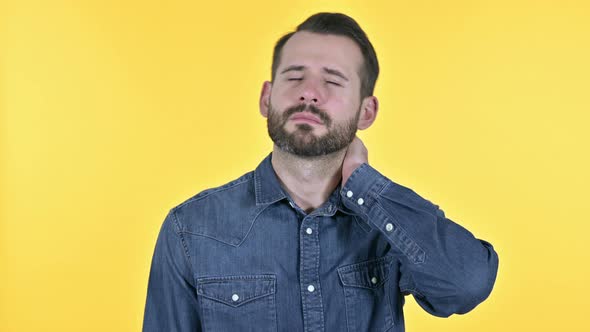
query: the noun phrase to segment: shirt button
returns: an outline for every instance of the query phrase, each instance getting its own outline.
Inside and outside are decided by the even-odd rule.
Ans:
[[[316,288],[312,285],[309,285],[307,289],[309,292],[313,292],[315,289]]]
[[[391,232],[393,229],[393,224],[391,223],[387,223],[386,226],[386,231]]]
[[[346,194],[346,196],[350,198],[351,197],[353,196],[353,192],[349,190]]]
[[[364,199],[363,198],[359,198],[357,201],[358,205],[363,205],[364,201]]]
[[[307,228],[306,231],[307,234],[312,234],[312,229],[311,228]]]
[[[378,281],[379,280],[375,277],[372,277],[371,280],[372,284],[376,284]]]
[[[239,296],[237,294],[233,294],[232,296],[232,300],[235,302],[239,300]]]

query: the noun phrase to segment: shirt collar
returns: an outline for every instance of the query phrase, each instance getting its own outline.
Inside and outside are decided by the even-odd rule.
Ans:
[[[271,162],[272,152],[270,152],[257,167],[254,175],[255,189],[256,205],[271,204],[286,198],[288,197],[282,188]],[[342,184],[340,182],[328,199],[330,203],[327,207],[326,214],[333,215],[337,209],[346,214],[354,215],[355,213],[343,205],[340,193]]]
[[[278,178],[272,166],[271,159],[272,153],[271,151],[258,166],[255,171],[254,179],[255,181],[255,189],[256,203],[257,205],[266,204],[270,204],[285,198],[287,197],[282,188],[278,180]]]

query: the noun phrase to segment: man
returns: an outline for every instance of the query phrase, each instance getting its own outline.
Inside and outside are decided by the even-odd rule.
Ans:
[[[269,134],[275,144],[273,150],[256,169],[222,186],[201,192],[170,210],[162,226],[154,253],[149,280],[143,330],[150,331],[404,331],[403,305],[405,295],[412,294],[419,305],[431,314],[442,317],[466,313],[488,297],[496,278],[498,257],[491,244],[475,238],[469,231],[448,219],[440,208],[408,188],[390,180],[369,165],[367,149],[355,135],[356,130],[370,127],[378,113],[378,100],[372,94],[379,70],[375,51],[363,31],[353,19],[342,14],[320,13],[310,17],[291,33],[280,39],[275,46],[272,69],[272,82],[263,83],[259,110],[267,120]]]

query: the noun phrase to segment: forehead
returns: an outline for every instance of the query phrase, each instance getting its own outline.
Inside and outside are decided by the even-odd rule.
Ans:
[[[344,36],[314,33],[306,31],[301,31],[295,33],[287,42],[283,47],[279,69],[292,65],[303,65],[312,68],[332,67],[339,70],[343,71],[347,76],[352,77],[354,73],[358,74],[363,61],[362,53],[359,47],[351,38]]]

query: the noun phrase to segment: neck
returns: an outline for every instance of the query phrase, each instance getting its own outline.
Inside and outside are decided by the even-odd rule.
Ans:
[[[328,155],[313,157],[303,157],[291,154],[284,151],[274,145],[271,161],[272,165],[281,185],[288,193],[298,206],[308,213],[319,207],[328,200],[330,195],[338,185],[342,177],[342,163],[346,153],[346,149],[341,150]]]

